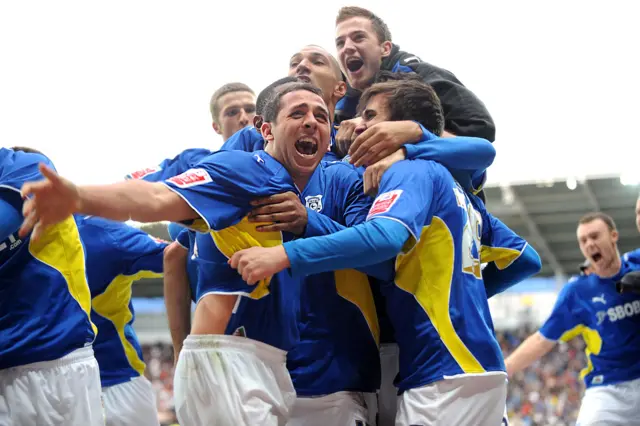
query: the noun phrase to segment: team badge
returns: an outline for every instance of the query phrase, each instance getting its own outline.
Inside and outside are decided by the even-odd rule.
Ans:
[[[314,196],[309,196],[305,197],[306,207],[314,211],[319,212],[321,211],[323,206],[322,203],[322,195],[318,195]]]

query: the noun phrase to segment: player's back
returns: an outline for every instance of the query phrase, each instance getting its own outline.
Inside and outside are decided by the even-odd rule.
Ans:
[[[397,163],[387,173],[396,174],[390,179],[402,179],[406,188],[421,179],[430,179],[432,183],[432,199],[429,208],[403,219],[412,232],[411,242],[397,258],[395,285],[384,286],[382,290],[387,300],[388,314],[393,325],[400,350],[400,373],[396,384],[401,392],[409,388],[416,388],[442,379],[446,376],[492,372],[505,372],[504,363],[499,345],[495,337],[480,267],[480,238],[482,234],[482,217],[445,167],[432,161],[414,160]],[[386,216],[395,204],[407,203],[406,190],[394,190],[377,197],[369,216]],[[413,199],[408,202],[421,204],[420,193]]]
[[[380,383],[379,330],[375,305],[367,275],[354,270],[341,270],[306,276],[301,291],[301,318],[300,343],[288,353],[287,364],[298,396],[318,396],[343,391],[375,392]],[[352,226],[364,221],[371,202],[362,192],[362,183],[355,169],[349,164],[323,162],[318,167],[301,194],[301,199],[309,209],[328,217],[344,226]]]
[[[16,232],[0,244],[0,369],[42,361],[58,359],[75,350],[91,344],[95,335],[93,326],[89,320],[90,296],[85,271],[85,255],[76,223],[72,216],[57,224],[48,228],[37,242],[27,237],[21,240]],[[52,166],[49,160],[41,155],[21,152],[0,148],[0,194],[21,209],[20,189],[25,182],[42,179],[37,167],[39,162]]]
[[[167,244],[154,238],[142,231],[122,223],[91,216],[76,216],[78,227],[85,247],[86,255],[87,275],[91,291],[92,303],[91,319],[98,329],[98,334],[93,344],[95,356],[99,363],[102,387],[106,387],[123,383],[144,374],[145,365],[142,355],[142,351],[133,327],[135,316],[131,298],[133,282],[143,278],[158,278],[162,276],[163,252]]]

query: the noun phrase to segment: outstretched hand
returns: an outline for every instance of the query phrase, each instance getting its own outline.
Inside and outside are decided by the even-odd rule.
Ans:
[[[253,247],[235,252],[228,262],[231,267],[237,270],[247,284],[254,285],[260,281],[268,278],[290,266],[289,260],[283,245],[269,248],[259,247]]]
[[[25,183],[21,190],[21,195],[25,201],[23,205],[23,213],[24,221],[18,233],[22,239],[32,231],[31,239],[37,240],[48,227],[64,220],[74,213],[80,210],[80,198],[77,186],[70,181],[59,176],[55,171],[44,164],[40,164],[39,169],[45,179],[44,180]]]

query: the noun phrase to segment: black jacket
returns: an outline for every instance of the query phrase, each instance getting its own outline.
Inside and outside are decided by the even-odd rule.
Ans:
[[[453,73],[425,62],[416,56],[400,50],[399,46],[394,44],[390,54],[381,64],[381,70],[396,72],[414,72],[420,75],[425,83],[430,84],[439,96],[443,108],[445,119],[445,129],[454,134],[461,136],[481,137],[492,142],[495,140],[495,125],[487,109],[480,99],[476,96],[459,81]],[[336,122],[354,117],[360,92],[349,87],[346,95],[336,106]]]

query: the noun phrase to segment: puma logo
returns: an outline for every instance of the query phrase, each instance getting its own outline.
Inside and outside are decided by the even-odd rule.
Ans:
[[[606,300],[604,294],[601,294],[601,296],[596,296],[592,298],[592,302],[594,303],[599,302],[603,304],[606,304]]]

